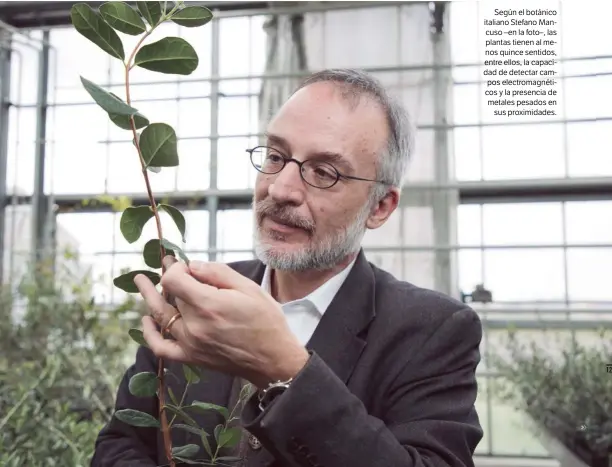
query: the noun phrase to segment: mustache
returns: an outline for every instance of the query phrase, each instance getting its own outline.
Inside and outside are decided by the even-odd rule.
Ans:
[[[304,230],[310,233],[314,232],[315,228],[314,222],[303,218],[292,211],[290,209],[287,205],[280,205],[269,199],[260,201],[256,205],[256,213],[258,222],[260,225],[265,217],[269,217],[276,222]]]

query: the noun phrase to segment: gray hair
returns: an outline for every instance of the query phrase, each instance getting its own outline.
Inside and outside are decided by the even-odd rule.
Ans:
[[[389,136],[384,149],[376,166],[376,178],[401,189],[403,180],[413,149],[413,132],[408,113],[401,103],[391,97],[380,81],[368,73],[354,69],[326,69],[310,75],[295,91],[318,82],[331,82],[340,85],[344,91],[342,95],[355,108],[361,97],[365,95],[371,97],[383,107],[389,129]],[[388,193],[388,186],[383,184],[375,184],[371,194],[371,200],[374,205]]]

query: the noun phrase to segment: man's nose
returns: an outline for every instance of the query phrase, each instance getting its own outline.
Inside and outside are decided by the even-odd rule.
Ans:
[[[268,191],[269,195],[278,203],[287,203],[297,205],[303,204],[304,198],[304,183],[300,175],[301,168],[295,162],[288,162],[285,166],[275,177],[273,183],[269,186]]]

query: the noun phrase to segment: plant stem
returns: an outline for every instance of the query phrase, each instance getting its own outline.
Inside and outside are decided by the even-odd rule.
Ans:
[[[157,372],[158,384],[159,414],[164,442],[165,452],[171,467],[175,467],[175,463],[172,454],[172,443],[166,411],[164,410],[165,406],[164,362],[162,358],[158,358],[158,374]],[[154,196],[152,192],[145,161],[143,157],[139,143],[134,117],[130,115],[130,123],[135,144],[139,157],[149,200],[154,216],[157,228],[158,236],[160,243],[160,258],[164,258],[165,254],[165,250],[162,244],[163,235],[161,223]],[[125,65],[125,77],[126,99],[127,105],[131,105],[129,73],[132,66],[132,62],[138,50],[142,44],[155,28],[154,27],[142,35]],[[162,263],[162,276],[165,271],[165,268]],[[167,298],[166,292],[163,292],[164,298]]]

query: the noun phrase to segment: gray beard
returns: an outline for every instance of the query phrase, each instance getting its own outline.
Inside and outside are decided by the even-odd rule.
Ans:
[[[254,246],[256,257],[271,269],[298,272],[308,270],[327,270],[331,269],[340,263],[348,256],[359,251],[366,228],[365,224],[371,210],[370,202],[358,214],[354,221],[346,228],[341,230],[314,244],[292,252],[278,251],[263,238],[257,219],[255,205],[253,208],[255,224],[254,233]],[[277,239],[282,241],[282,235]]]

